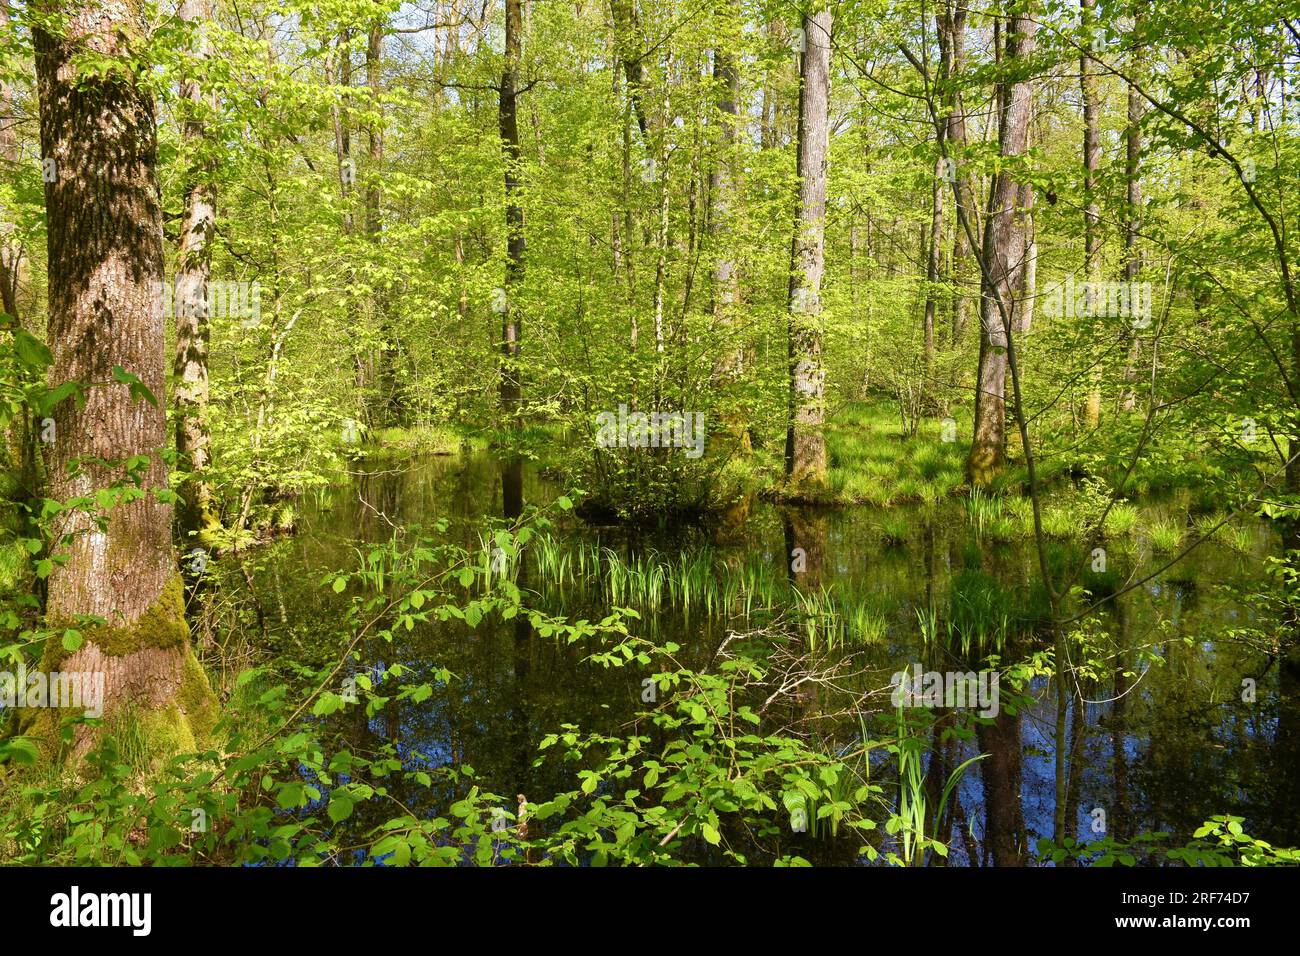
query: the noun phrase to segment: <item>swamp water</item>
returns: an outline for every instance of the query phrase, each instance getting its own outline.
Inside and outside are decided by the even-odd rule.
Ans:
[[[1108,602],[1095,616],[1111,660],[1081,687],[1086,704],[1039,676],[1026,689],[1032,700],[1004,695],[999,715],[974,731],[942,733],[952,719],[928,722],[930,787],[971,756],[989,755],[962,774],[943,825],[951,865],[989,864],[1017,851],[1030,858],[1036,838],[1051,837],[1060,794],[1068,833],[1082,840],[1168,830],[1179,844],[1213,814],[1245,816],[1246,832],[1284,847],[1300,843],[1300,677],[1230,632],[1250,625],[1254,611],[1230,589],[1249,589],[1276,543],[1262,525],[1228,547],[1209,541],[1164,574]],[[652,532],[588,525],[570,513],[525,550],[525,603],[571,619],[599,620],[613,603],[639,606],[641,620],[628,622],[632,632],[677,643],[692,667],[704,666],[731,632],[757,629],[821,642],[823,653],[842,658],[834,688],[814,684],[779,715],[789,727],[809,727],[848,750],[862,741],[858,712],[874,714],[873,737],[893,721],[890,676],[916,666],[941,672],[977,670],[980,657],[962,644],[992,632],[1009,634],[1001,663],[1052,646],[1031,621],[1044,610],[1033,542],[996,543],[979,538],[960,499],[935,507],[885,511],[864,508],[793,510],[756,502],[712,528]],[[362,660],[380,667],[397,660],[410,669],[404,682],[430,681],[441,666],[457,676],[420,703],[392,700],[377,718],[352,707],[336,732],[359,751],[378,740],[394,741],[407,768],[470,764],[484,790],[539,801],[576,786],[574,767],[552,759],[535,764],[539,739],[568,722],[588,731],[624,733],[645,704],[642,668],[602,668],[585,660],[594,647],[541,637],[524,621],[487,617],[472,630],[462,620],[428,624],[362,648]],[[248,575],[227,575],[226,612],[264,635],[275,655],[322,663],[336,651],[320,641],[342,617],[348,598],[321,584],[327,572],[353,569],[370,546],[446,519],[450,541],[480,551],[486,519],[503,514],[501,467],[487,455],[470,454],[362,467],[351,484],[306,507],[295,535],[238,557]],[[822,864],[854,863],[858,842],[821,833],[789,833],[778,849]],[[1169,560],[1139,539],[1125,549],[1111,546],[1111,582],[1119,585]],[[441,815],[454,797],[434,787],[396,794],[416,814]],[[524,501],[547,505],[565,490],[526,470]],[[823,600],[810,610],[793,600],[765,601],[751,595],[782,593],[788,577]],[[872,779],[892,802],[898,794],[896,758],[873,761]],[[808,629],[809,615],[830,604],[842,610],[836,627]],[[1087,556],[1057,546],[1061,567],[1088,566]],[[684,585],[665,582],[663,565],[691,566]],[[617,554],[621,579],[590,566]],[[791,572],[791,544],[802,545],[801,574]],[[927,623],[936,621],[947,640],[926,640]],[[1253,702],[1242,700],[1247,677],[1257,683]],[[692,859],[712,860],[703,843]],[[361,812],[348,826],[366,826]]]

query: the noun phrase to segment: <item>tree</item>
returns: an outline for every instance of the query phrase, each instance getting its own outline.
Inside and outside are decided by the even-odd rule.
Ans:
[[[208,304],[216,203],[215,167],[202,116],[206,100],[198,77],[188,76],[181,84],[180,101],[191,113],[184,121],[183,139],[188,152],[182,226],[178,244],[174,300],[176,336],[174,360],[177,468],[191,475],[180,488],[179,528],[185,536],[201,534],[217,525],[210,485],[205,474],[210,460],[210,436],[207,418],[209,398],[209,346],[210,334]],[[202,62],[211,54],[205,24],[215,13],[212,0],[183,0],[177,16],[195,29],[195,58]]]
[[[517,427],[520,423],[522,392],[519,364],[521,345],[521,321],[516,296],[524,280],[526,246],[520,172],[521,160],[518,121],[518,78],[522,47],[522,0],[505,0],[505,60],[499,88],[499,132],[504,159],[505,217],[507,247],[503,295],[500,302],[502,327],[500,403],[501,410],[511,425]],[[505,464],[503,474],[503,492],[507,515],[517,516],[522,504],[522,460],[513,453]]]
[[[1086,314],[1090,316],[1096,312],[1092,307],[1100,278],[1100,208],[1098,196],[1098,174],[1101,152],[1099,133],[1099,112],[1097,80],[1089,50],[1095,38],[1095,0],[1080,0],[1080,14],[1084,43],[1080,56],[1080,87],[1083,115],[1082,162],[1083,167],[1084,215],[1084,243],[1085,247],[1084,278],[1088,284],[1086,296],[1089,307]],[[1100,371],[1099,365],[1092,374],[1092,384],[1087,398],[1086,421],[1095,428],[1101,412]]]
[[[368,178],[365,196],[365,228],[367,237],[374,247],[379,248],[383,242],[382,195],[381,183],[384,159],[384,120],[382,94],[383,45],[386,25],[386,17],[378,17],[370,23],[367,35],[366,62],[366,77],[369,94],[369,107],[372,114],[368,128]],[[377,407],[372,417],[384,423],[400,422],[404,407],[398,379],[398,366],[402,357],[398,332],[391,319],[389,303],[382,290],[377,290],[372,299],[374,310],[378,313],[381,337]]]
[[[719,153],[710,170],[707,225],[710,239],[714,242],[716,259],[712,271],[710,292],[714,325],[725,338],[722,354],[713,365],[713,380],[720,385],[731,383],[744,373],[744,346],[737,339],[739,325],[736,314],[739,304],[739,271],[734,251],[730,246],[730,210],[735,197],[734,160],[740,92],[740,75],[735,55],[723,42],[713,49],[713,76],[718,87]],[[731,415],[726,430],[738,447],[745,451],[750,451],[749,436],[739,415]]]
[[[954,171],[966,144],[966,119],[962,103],[962,95],[957,85],[965,69],[965,40],[967,9],[959,0],[946,0],[942,11],[936,14],[938,40],[940,51],[940,87],[946,112],[943,121],[943,131],[937,135],[941,144],[946,143],[949,154],[945,172]],[[954,215],[957,225],[953,232],[951,276],[954,289],[952,308],[951,343],[954,348],[959,344],[967,324],[968,298],[963,288],[970,254],[970,244],[966,229],[961,227],[962,215],[971,222],[975,221],[975,206],[972,199],[973,186],[964,175],[953,182],[957,208]]]
[[[56,639],[46,643],[45,668],[103,676],[105,717],[134,712],[154,750],[162,753],[189,748],[210,725],[215,700],[191,648],[171,535],[172,505],[166,500],[167,470],[161,454],[166,438],[164,410],[155,397],[164,394],[163,248],[156,161],[154,99],[126,59],[128,41],[140,27],[140,3],[116,4],[88,3],[45,6],[33,37],[39,97],[41,153],[57,173],[44,185],[48,228],[49,332],[53,348],[50,387],[80,382],[84,402],[67,399],[54,408],[55,439],[46,446],[50,497],[66,506],[53,524],[57,560],[49,577],[47,625],[78,628],[83,640],[74,651]],[[79,75],[77,64],[90,53],[111,61],[108,71]],[[59,739],[47,715],[35,733],[52,753]],[[73,752],[85,752],[93,735],[80,728]],[[108,503],[108,513],[97,521],[95,507]]]
[[[803,46],[797,142],[798,199],[791,247],[787,331],[789,370],[789,412],[785,456],[785,476],[791,489],[824,481],[827,463],[824,435],[824,374],[823,370],[820,290],[825,266],[824,238],[826,201],[826,172],[829,137],[830,54],[832,18],[829,8],[803,16]]]
[[[1141,161],[1143,147],[1141,126],[1144,110],[1142,97],[1134,84],[1130,82],[1126,84],[1127,120],[1125,131],[1124,276],[1125,282],[1132,284],[1140,279],[1142,268],[1142,253],[1138,244],[1141,228],[1142,206]],[[1140,339],[1130,324],[1128,356],[1124,373],[1125,385],[1120,404],[1126,410],[1132,410],[1137,399],[1132,384],[1136,374],[1136,363],[1139,355]],[[1133,21],[1135,28],[1140,24],[1140,14],[1135,13]]]
[[[967,462],[968,477],[975,486],[987,486],[1005,467],[1006,456],[1005,441],[1007,354],[1027,250],[1026,231],[1015,160],[1024,154],[1027,143],[1031,101],[1030,79],[1024,73],[1026,59],[1034,52],[1036,22],[1023,10],[1010,18],[1002,68],[1005,77],[1000,98],[999,151],[1003,161],[993,178],[982,243],[980,320],[981,331],[973,440]]]

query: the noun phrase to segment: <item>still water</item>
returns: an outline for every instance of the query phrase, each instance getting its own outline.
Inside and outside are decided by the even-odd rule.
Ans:
[[[1178,844],[1214,813],[1241,814],[1248,833],[1286,847],[1300,843],[1300,675],[1236,632],[1262,624],[1245,596],[1278,543],[1262,525],[1227,547],[1211,540],[1169,571],[1105,604],[1093,617],[1109,663],[1077,685],[1084,702],[1040,676],[1021,695],[1007,695],[995,719],[958,733],[951,715],[930,723],[929,786],[971,756],[989,754],[963,775],[940,828],[951,849],[948,865],[992,865],[1031,857],[1036,839],[1052,836],[1058,803],[1065,813],[1066,833],[1082,840],[1166,830]],[[644,530],[590,524],[569,513],[550,532],[561,546],[600,545],[629,563],[658,556],[704,555],[719,576],[743,566],[779,581],[790,575],[792,544],[803,547],[805,569],[797,584],[851,600],[875,621],[869,638],[848,641],[836,701],[824,687],[802,694],[791,718],[848,749],[860,740],[862,724],[842,706],[892,719],[889,684],[893,673],[918,665],[941,672],[977,669],[979,656],[923,640],[923,621],[932,608],[951,614],[973,582],[994,582],[1014,636],[1003,650],[1002,665],[1053,644],[1033,622],[1044,610],[1033,542],[993,543],[973,532],[961,501],[899,515],[865,508],[797,510],[752,501],[709,527]],[[642,708],[643,674],[632,668],[603,669],[584,660],[592,648],[541,638],[523,622],[486,619],[472,629],[458,620],[419,627],[391,644],[374,642],[362,657],[380,667],[397,660],[411,669],[407,682],[427,680],[442,666],[457,676],[420,704],[392,700],[381,717],[368,720],[355,708],[338,734],[355,749],[393,740],[407,767],[472,765],[484,790],[539,800],[576,786],[572,768],[552,759],[535,766],[538,740],[568,722],[592,731],[618,731]],[[239,557],[240,575],[231,574],[226,625],[236,620],[262,652],[321,664],[334,651],[325,622],[338,622],[347,599],[321,583],[326,572],[351,569],[368,546],[446,520],[451,541],[478,550],[486,519],[503,515],[500,466],[487,455],[466,454],[360,467],[350,484],[305,507],[296,534]],[[649,636],[676,641],[694,666],[707,662],[728,633],[780,623],[780,612],[724,613],[676,609],[666,601],[632,625]],[[599,619],[609,605],[598,589],[543,578],[526,561],[523,581],[532,605],[573,618]],[[856,862],[856,843],[793,833],[780,849],[825,865]],[[1111,579],[1120,585],[1167,561],[1141,539],[1111,555]],[[448,795],[434,787],[398,795],[416,813],[444,813]],[[528,470],[523,500],[546,505],[566,490]],[[1059,565],[1088,562],[1059,543],[1052,552]],[[889,790],[891,768],[882,761],[877,780]]]

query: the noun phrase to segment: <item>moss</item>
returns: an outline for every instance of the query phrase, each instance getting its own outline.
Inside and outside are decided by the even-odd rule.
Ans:
[[[122,751],[136,753],[147,764],[179,753],[194,750],[206,743],[219,715],[219,704],[203,669],[189,644],[189,627],[184,615],[183,581],[179,573],[169,580],[153,604],[133,625],[103,625],[80,628],[85,643],[94,643],[105,654],[121,657],[150,648],[177,648],[181,654],[181,681],[174,698],[162,707],[146,710],[130,707],[107,718],[102,733],[116,738]],[[54,762],[66,759],[66,749],[60,742],[61,711],[43,708],[27,715],[31,734],[40,740],[43,752]],[[46,672],[55,670],[72,654],[56,638],[47,642],[41,666]],[[64,625],[59,622],[49,622],[56,629]]]
[[[162,708],[150,710],[135,709],[130,714],[135,718],[137,738],[133,743],[129,757],[129,764],[140,770],[147,770],[177,754],[193,752],[199,748],[195,732],[189,718],[175,700]]]
[[[189,723],[196,743],[202,745],[207,741],[218,719],[220,708],[205,671],[192,650],[187,649],[183,663],[182,682],[175,699]]]
[[[967,463],[967,471],[970,483],[974,487],[985,489],[991,487],[1005,469],[1005,459],[1000,449],[983,447],[977,448],[973,447]]]
[[[180,573],[172,576],[155,601],[135,623],[127,625],[105,624],[78,628],[86,643],[92,642],[108,655],[121,656],[149,647],[166,648],[184,645],[188,640],[189,628],[184,616],[184,593]],[[42,663],[46,670],[57,669],[57,665],[72,653],[64,648],[60,641],[52,640],[47,643]],[[66,622],[50,621],[49,626],[56,630],[70,625]]]

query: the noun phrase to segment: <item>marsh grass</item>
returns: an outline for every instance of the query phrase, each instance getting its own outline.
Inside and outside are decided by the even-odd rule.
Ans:
[[[1115,503],[1106,517],[1104,527],[1106,537],[1121,537],[1133,534],[1137,528],[1139,516],[1139,512],[1136,506],[1128,502],[1120,502]]]
[[[931,812],[928,798],[926,755],[929,748],[925,737],[909,728],[905,708],[900,706],[897,710],[897,742],[889,747],[898,757],[899,800],[897,813],[887,824],[886,831],[897,834],[902,866],[912,867],[924,864],[927,845],[944,858],[949,851],[937,832],[951,794],[970,765],[989,755],[980,753],[955,767],[943,785],[938,803]]]
[[[561,543],[552,535],[542,535],[529,547],[540,583],[565,597],[579,591],[592,600],[654,612],[674,609],[688,619],[693,615],[724,622],[749,619],[758,614],[788,616],[811,650],[833,650],[847,646],[880,642],[887,632],[886,615],[871,596],[846,595],[839,587],[795,587],[772,564],[753,554],[738,560],[724,560],[712,548],[704,547],[666,554],[651,549],[626,557],[612,549],[587,542]]]
[[[414,455],[453,455],[460,451],[463,439],[447,426],[384,427],[374,432],[370,443],[363,449],[366,458],[388,458],[405,459]]]
[[[1182,542],[1186,532],[1185,522],[1176,519],[1166,518],[1159,518],[1150,522],[1146,528],[1146,534],[1151,543],[1153,549],[1158,553],[1169,553],[1178,549]]]
[[[944,442],[940,420],[924,419],[916,435],[905,436],[894,407],[887,403],[851,403],[840,410],[826,425],[828,468],[825,486],[816,499],[824,503],[868,505],[878,507],[907,503],[936,502],[951,496],[964,486],[964,462],[967,449],[963,442]],[[969,429],[959,422],[956,433],[963,436]]]
[[[1252,529],[1230,521],[1214,530],[1225,515],[1221,510],[1195,516],[1192,520],[1193,532],[1197,537],[1210,535],[1213,541],[1240,554],[1253,554],[1257,545],[1256,531]]]
[[[1029,622],[1015,604],[1015,596],[994,578],[983,571],[967,568],[954,575],[946,601],[942,607],[919,608],[915,611],[923,643],[928,647],[959,655],[964,659],[981,659],[990,653],[1001,653],[1009,638],[1028,629]]]

